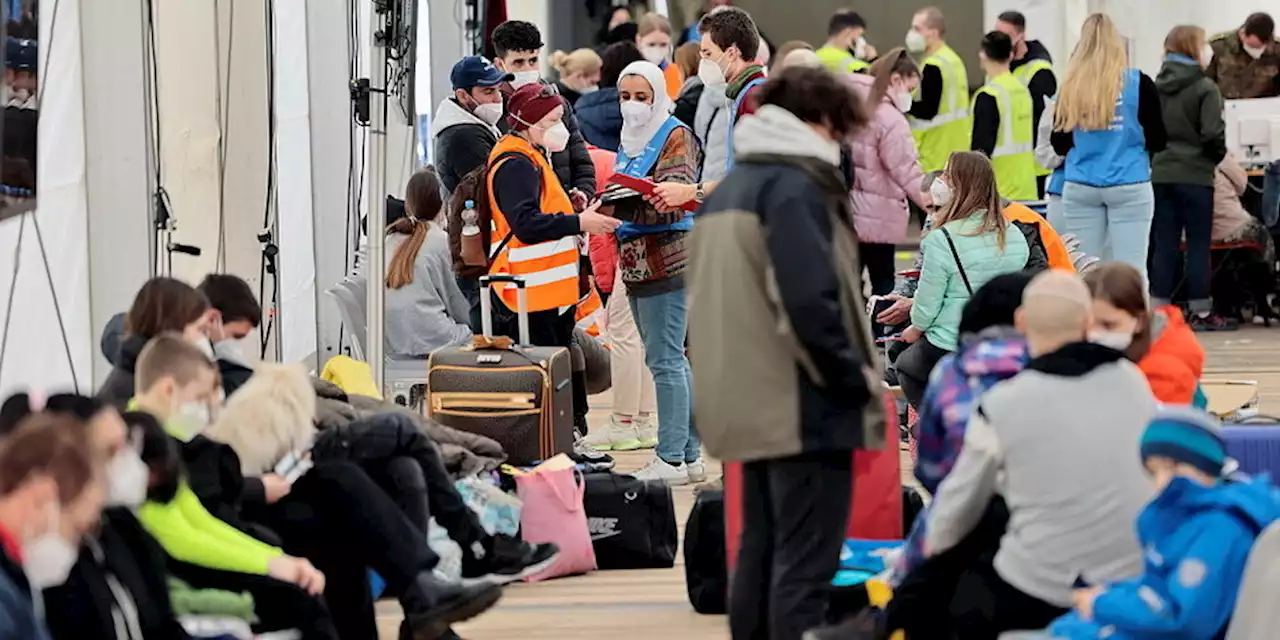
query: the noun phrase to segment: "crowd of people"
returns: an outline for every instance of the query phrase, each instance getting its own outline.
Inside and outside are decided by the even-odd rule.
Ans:
[[[576,366],[571,380],[577,455],[653,448],[653,458],[633,476],[674,486],[708,480],[704,456],[742,463],[744,535],[732,588],[729,623],[734,638],[994,638],[1006,630],[1041,629],[1059,638],[1215,638],[1226,630],[1252,542],[1280,513],[1269,479],[1234,476],[1199,384],[1206,356],[1193,332],[1231,326],[1213,310],[1208,272],[1211,242],[1250,239],[1273,261],[1269,230],[1239,204],[1244,176],[1224,144],[1223,100],[1280,95],[1280,45],[1268,14],[1252,14],[1237,31],[1212,37],[1196,26],[1177,26],[1165,40],[1163,68],[1154,80],[1129,65],[1123,39],[1107,14],[1089,15],[1061,81],[1021,14],[1006,11],[972,49],[986,78],[971,94],[963,54],[947,44],[947,20],[936,7],[915,12],[903,45],[876,51],[857,12],[836,12],[819,47],[798,40],[770,47],[747,11],[716,0],[684,31],[658,13],[611,12],[600,48],[551,53],[556,80],[542,78],[544,43],[538,25],[510,20],[492,31],[493,59],[462,57],[432,124],[435,163],[409,179],[402,218],[387,223],[387,355],[407,360],[468,343],[484,327],[482,296],[491,296],[495,334],[519,335],[517,287],[481,284],[485,274],[523,278],[530,343],[558,348],[609,341],[614,407],[607,424],[588,426],[588,365]],[[15,394],[0,409],[0,637],[145,640],[190,638],[183,617],[212,612],[259,632],[294,630],[306,639],[377,637],[370,569],[405,611],[400,638],[456,638],[451,626],[492,608],[506,583],[547,567],[559,549],[487,532],[459,495],[440,450],[448,429],[376,400],[347,395],[286,365],[250,365],[237,346],[264,318],[249,284],[231,274],[211,274],[198,286],[154,277],[103,331],[102,350],[115,369],[95,396]],[[916,476],[933,501],[912,525],[890,574],[895,596],[886,606],[833,612],[827,587],[838,565],[852,496],[853,450],[885,446],[882,394],[895,387],[918,415]],[[442,578],[426,534],[433,518],[462,549],[461,580]],[[896,275],[895,250],[907,242],[913,209],[924,213],[916,268]],[[1186,307],[1179,306],[1179,272],[1186,271]],[[1026,204],[1048,197],[1045,217]]]

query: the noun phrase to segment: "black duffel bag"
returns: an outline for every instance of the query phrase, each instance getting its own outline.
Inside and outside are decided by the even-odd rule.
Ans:
[[[673,567],[678,544],[678,535],[671,490],[664,482],[644,482],[629,476],[605,472],[585,474],[584,507],[599,570],[666,568]]]
[[[707,490],[698,494],[686,526],[683,550],[688,598],[695,611],[702,614],[722,614],[727,613],[728,579],[725,542],[726,538],[723,491]]]

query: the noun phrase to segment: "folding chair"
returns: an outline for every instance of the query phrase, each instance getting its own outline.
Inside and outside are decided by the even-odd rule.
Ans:
[[[1276,629],[1280,629],[1280,608],[1275,607],[1275,594],[1280,593],[1280,522],[1266,528],[1255,542],[1251,551],[1227,635],[1225,640],[1273,640],[1276,636]]]
[[[358,360],[366,360],[364,355],[367,336],[365,305],[367,286],[365,278],[358,276],[349,276],[326,291],[334,299],[343,322],[350,330],[352,355]],[[399,405],[415,409],[419,408],[425,397],[425,388],[427,377],[427,363],[425,359],[409,359],[403,360],[386,357],[384,361],[384,373],[383,394]]]

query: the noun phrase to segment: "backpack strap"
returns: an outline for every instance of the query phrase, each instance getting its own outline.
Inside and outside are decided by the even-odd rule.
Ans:
[[[489,259],[491,263],[509,243],[514,236],[514,229],[512,228],[501,241],[490,250]],[[526,157],[518,151],[509,151],[499,155],[494,161],[491,169],[496,173],[497,168],[507,160],[516,157]],[[541,180],[541,169],[536,163],[533,163],[536,172]],[[539,193],[541,190],[541,185],[539,185]],[[507,226],[511,227],[509,221]]]
[[[940,227],[940,230],[944,236],[948,244],[965,287],[971,297],[973,294],[973,290],[962,263],[956,247],[948,230],[944,227]]]

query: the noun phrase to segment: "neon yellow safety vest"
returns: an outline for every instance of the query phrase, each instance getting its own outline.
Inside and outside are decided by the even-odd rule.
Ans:
[[[824,46],[815,52],[820,62],[834,73],[857,73],[868,69],[870,65],[866,62],[857,58],[844,49],[828,46]]]
[[[1036,200],[1038,196],[1036,181],[1036,163],[1034,155],[1034,129],[1032,103],[1030,93],[1012,73],[1005,73],[992,79],[975,93],[975,100],[982,94],[991,95],[996,101],[1000,118],[996,144],[991,157],[1000,195],[1006,199],[1016,201]]]
[[[1049,70],[1052,74],[1052,65],[1047,60],[1041,59],[1035,59],[1019,67],[1013,71],[1013,75],[1019,80],[1024,87],[1028,87],[1034,76],[1043,70]],[[1052,171],[1041,166],[1037,162],[1036,173],[1037,176],[1045,176],[1050,175]]]
[[[937,115],[931,120],[910,119],[922,166],[925,172],[943,170],[951,152],[970,150],[972,123],[968,93],[967,75],[963,61],[951,47],[944,46],[924,60],[924,66],[936,66],[940,70],[943,81],[942,94]]]

